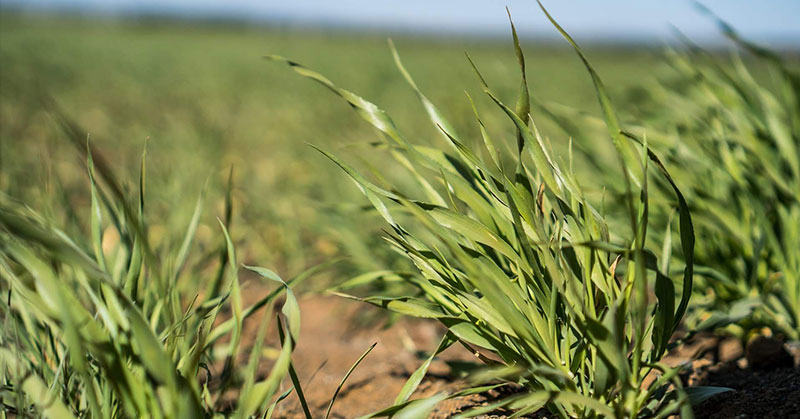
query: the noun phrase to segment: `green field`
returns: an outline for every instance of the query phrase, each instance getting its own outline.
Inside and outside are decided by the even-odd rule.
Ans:
[[[351,183],[307,142],[335,151],[346,150],[378,167],[386,154],[368,146],[379,138],[377,132],[348,110],[341,100],[261,57],[266,54],[284,55],[325,74],[333,81],[385,108],[414,142],[433,145],[442,140],[394,65],[385,37],[351,33],[228,27],[223,25],[172,24],[168,22],[118,22],[2,15],[0,57],[3,66],[0,96],[0,137],[2,165],[0,184],[6,193],[43,205],[56,205],[49,197],[61,189],[79,205],[88,205],[86,183],[81,163],[39,101],[49,96],[91,136],[91,144],[117,167],[121,179],[136,180],[140,152],[148,136],[148,199],[157,215],[151,222],[167,229],[184,227],[206,179],[210,180],[209,198],[220,202],[229,166],[234,165],[238,222],[248,227],[247,258],[278,267],[283,272],[296,270],[333,255],[351,255],[363,267],[378,268],[359,241],[379,235],[356,212],[365,203]],[[477,130],[464,89],[482,106],[491,106],[463,54],[467,51],[496,90],[511,101],[519,78],[512,46],[505,40],[445,40],[398,37],[394,41],[407,67],[433,102],[443,104],[458,129],[477,139]],[[574,53],[563,44],[544,44],[526,41],[532,95],[544,102],[553,101],[599,114],[591,82]],[[664,69],[656,50],[592,47],[587,51],[616,98],[634,97]],[[487,113],[487,126],[506,129],[498,113]],[[219,214],[206,213],[201,236]],[[339,216],[340,208],[355,214],[352,218]],[[564,134],[548,126],[546,130],[561,138]]]
[[[722,25],[734,49],[708,51],[691,44],[672,48],[594,44],[562,34],[566,41],[514,40],[396,36],[392,42],[370,33],[153,19],[96,19],[0,13],[0,322],[5,332],[0,337],[0,418],[13,417],[271,417],[290,394],[307,419],[327,405],[326,419],[349,371],[330,400],[304,400],[298,344],[336,345],[301,335],[301,309],[296,294],[328,292],[443,325],[438,348],[428,348],[391,405],[375,416],[424,417],[441,401],[509,386],[511,392],[484,410],[502,408],[516,416],[544,410],[558,418],[693,417],[693,408],[730,388],[690,383],[694,355],[674,354],[698,336],[735,340],[748,352],[736,361],[746,374],[757,374],[752,342],[773,342],[782,373],[796,374],[787,348],[800,342],[800,63],[795,52],[773,53],[747,42]],[[476,364],[453,365],[451,372],[469,374],[464,387],[417,399],[416,392],[436,355],[459,342]],[[341,328],[360,322],[321,315]],[[772,404],[776,418],[792,407]]]

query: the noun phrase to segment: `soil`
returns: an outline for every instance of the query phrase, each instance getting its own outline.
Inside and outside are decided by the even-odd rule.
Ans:
[[[740,345],[735,352],[738,356],[710,361],[708,356],[693,362],[691,373],[683,379],[689,385],[715,386],[731,388],[731,391],[716,395],[694,408],[697,419],[719,419],[800,418],[800,351],[796,346],[792,347],[785,345],[778,339],[760,336],[750,341],[743,353]],[[722,354],[725,345],[718,343],[716,355]]]
[[[729,387],[735,390],[717,395],[704,402],[695,408],[695,416],[699,419],[713,419],[800,418],[800,370],[792,367],[787,367],[770,370],[764,370],[744,369],[734,364],[721,364],[714,370],[709,372],[707,376],[700,384],[704,385]]]
[[[435,349],[444,332],[443,328],[434,322],[412,319],[403,319],[388,327],[384,327],[386,316],[383,310],[367,304],[331,296],[315,296],[300,300],[302,319],[301,337],[293,355],[294,363],[313,417],[324,417],[328,404],[342,378],[358,358],[371,344],[378,342],[375,347],[350,376],[338,395],[331,413],[331,418],[353,418],[390,406],[410,375],[422,364],[424,354]],[[426,397],[445,391],[454,391],[466,385],[449,374],[450,370],[444,360],[471,361],[471,356],[463,347],[451,347],[431,364],[428,375],[420,385],[414,397]],[[293,394],[279,405],[275,417],[286,418],[304,418],[297,396]]]
[[[444,328],[436,322],[416,319],[404,318],[386,328],[386,311],[367,304],[332,296],[311,296],[300,300],[302,319],[301,338],[292,356],[313,418],[324,417],[329,402],[342,378],[362,353],[373,343],[378,343],[351,375],[337,396],[330,418],[355,418],[390,406],[411,374],[419,367],[430,352],[435,349],[445,332]],[[480,365],[473,354],[462,346],[454,345],[446,350],[435,359],[412,398],[428,397],[443,392],[455,392],[468,386],[456,372],[468,364]],[[503,387],[489,392],[440,402],[431,414],[431,418],[447,418],[461,412],[499,400],[519,389]],[[298,397],[294,393],[279,405],[275,413],[276,418],[305,419]],[[507,418],[510,412],[500,410],[481,417],[486,418]]]
[[[422,363],[425,356],[436,347],[445,330],[436,322],[414,319],[402,319],[385,328],[386,312],[367,304],[332,296],[311,296],[300,300],[302,319],[301,338],[293,355],[294,363],[313,417],[324,417],[329,402],[344,375],[361,354],[374,342],[378,344],[352,374],[338,395],[332,410],[331,418],[354,418],[390,406],[409,376]],[[699,336],[670,354],[663,362],[674,366],[694,360],[684,378],[685,385],[704,385],[728,387],[735,390],[713,396],[695,408],[697,418],[743,419],[768,418],[800,418],[800,350],[793,349],[794,360],[765,370],[748,368],[747,353],[735,339],[720,340],[712,336]],[[431,365],[428,373],[412,398],[425,397],[442,392],[454,392],[467,386],[449,364],[475,363],[476,357],[460,345],[454,345],[442,353]],[[498,400],[516,389],[503,387],[487,393],[445,401],[439,404],[430,417],[443,418]],[[276,410],[275,418],[305,418],[297,398],[293,392]],[[497,411],[482,418],[506,418],[509,412]],[[245,335],[255,336],[255,325],[247,325]]]

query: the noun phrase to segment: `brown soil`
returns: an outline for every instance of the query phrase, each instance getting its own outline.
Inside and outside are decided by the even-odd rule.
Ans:
[[[766,371],[740,368],[734,364],[722,364],[716,369],[709,372],[707,377],[700,383],[704,385],[729,387],[735,390],[717,395],[704,402],[695,408],[695,414],[698,419],[713,419],[800,418],[800,370],[790,367],[780,368]]]
[[[684,386],[713,386],[730,388],[734,391],[717,394],[695,407],[695,417],[699,419],[718,419],[800,418],[800,352],[797,347],[785,345],[777,339],[759,337],[750,342],[745,349],[737,338],[720,338],[708,334],[697,336],[675,349],[664,359],[664,363],[672,366],[687,365],[681,374]]]
[[[404,319],[384,328],[385,312],[369,305],[332,296],[312,296],[300,300],[302,319],[301,338],[292,357],[313,417],[323,417],[329,402],[343,376],[360,355],[373,343],[377,345],[350,377],[336,399],[331,418],[353,418],[390,406],[409,376],[422,362],[424,356],[435,348],[444,332],[441,326],[431,321]],[[686,385],[724,386],[736,390],[714,396],[695,408],[697,418],[800,418],[800,370],[796,365],[765,370],[748,369],[744,349],[735,340],[721,340],[708,336],[701,336],[672,352],[663,362],[675,366],[693,360],[689,374],[684,375]],[[454,375],[446,361],[474,362],[476,358],[460,345],[454,345],[439,356],[432,364],[427,375],[412,398],[425,397],[442,392],[451,392],[464,388],[466,384]],[[501,388],[492,392],[441,402],[430,418],[444,418],[500,399],[516,389]],[[274,418],[305,418],[295,393],[279,405]],[[498,411],[483,418],[505,418],[509,412]],[[245,335],[255,335],[255,330],[246,330]],[[794,357],[800,357],[800,351],[793,351]]]
[[[800,352],[796,348],[785,345],[778,339],[766,338],[759,336],[748,344],[746,350],[742,352],[740,344],[736,351],[739,356],[713,363],[706,357],[693,362],[693,369],[685,381],[690,385],[727,387],[734,390],[716,395],[695,407],[695,416],[699,419],[717,419],[800,418]],[[715,348],[725,348],[722,343]],[[717,354],[723,352],[718,349]]]
[[[323,417],[329,401],[344,375],[361,354],[374,342],[378,344],[352,374],[338,395],[330,417],[337,418],[353,418],[390,406],[408,378],[423,361],[417,354],[428,353],[436,347],[444,332],[437,323],[423,320],[403,319],[388,328],[383,327],[384,312],[367,304],[348,300],[339,297],[316,296],[300,300],[302,319],[301,338],[292,356],[313,417]],[[445,351],[431,366],[428,375],[420,385],[414,397],[426,397],[445,391],[453,391],[465,386],[449,374],[450,369],[443,360],[470,360],[470,354],[463,348],[454,346]],[[304,418],[297,396],[293,394],[280,404],[275,416],[283,418]]]

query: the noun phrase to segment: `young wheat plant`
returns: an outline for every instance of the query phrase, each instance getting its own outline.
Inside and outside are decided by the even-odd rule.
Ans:
[[[273,400],[285,375],[292,372],[291,353],[299,334],[299,306],[289,286],[305,279],[311,271],[285,282],[274,273],[262,268],[248,268],[279,287],[249,307],[243,306],[239,285],[236,253],[227,230],[231,220],[230,186],[223,220],[218,223],[224,239],[221,248],[201,258],[189,257],[203,206],[201,195],[179,248],[154,248],[148,239],[145,206],[145,160],[143,154],[138,199],[133,200],[126,196],[107,165],[76,137],[77,130],[65,121],[74,142],[87,151],[88,178],[91,192],[91,233],[88,237],[69,235],[26,205],[0,195],[0,283],[3,330],[0,356],[2,416],[65,418],[81,417],[104,418],[126,417],[193,418],[221,415],[234,417],[271,416],[276,403],[285,398],[293,388]],[[265,379],[256,379],[268,323],[274,320],[272,302],[281,295],[286,299],[282,310],[286,332],[279,353]],[[247,360],[242,352],[242,323],[265,305],[263,320]],[[226,320],[219,317],[224,307],[230,314]]]
[[[385,239],[417,266],[419,274],[404,277],[421,291],[422,296],[370,297],[361,300],[410,316],[435,319],[446,325],[449,331],[433,354],[408,381],[393,406],[368,416],[423,415],[444,399],[487,389],[483,387],[419,400],[409,400],[434,356],[457,341],[468,348],[489,367],[474,380],[482,384],[493,378],[521,383],[528,391],[466,414],[472,416],[504,406],[520,415],[546,408],[559,417],[663,417],[679,411],[686,417],[692,416],[686,391],[681,390],[675,371],[658,362],[668,349],[669,340],[687,310],[692,288],[694,233],[687,203],[656,154],[643,142],[625,136],[601,80],[572,39],[553,21],[555,26],[576,50],[593,80],[628,193],[624,199],[626,228],[611,232],[602,211],[588,202],[570,162],[557,158],[532,119],[523,54],[512,22],[514,45],[522,73],[520,93],[514,110],[502,102],[475,68],[485,93],[516,129],[515,151],[507,156],[484,125],[476,108],[475,117],[481,133],[480,147],[473,147],[455,131],[438,109],[423,95],[392,49],[399,70],[419,97],[433,124],[452,146],[447,151],[410,143],[385,111],[296,62],[275,55],[266,58],[288,64],[294,71],[320,83],[345,100],[363,118],[382,133],[390,153],[420,186],[413,197],[382,183],[371,181],[337,156],[320,149],[349,176],[390,226]],[[648,230],[648,180],[651,168],[671,186],[679,215],[680,245],[686,265],[677,278],[681,288],[677,291],[673,279],[661,272],[657,255],[645,247]],[[691,398],[698,401],[716,389],[691,390]]]

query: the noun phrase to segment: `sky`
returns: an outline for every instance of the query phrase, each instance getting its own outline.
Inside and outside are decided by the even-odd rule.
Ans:
[[[285,0],[0,0],[0,4],[37,9],[67,9],[91,14],[114,15],[141,13],[191,17],[222,17],[303,26],[329,26],[384,32],[400,31],[413,33],[484,36],[498,36],[507,34],[508,28],[505,5],[511,10],[516,26],[524,36],[556,36],[555,32],[533,0]],[[673,26],[694,40],[712,42],[721,39],[715,25],[688,0],[543,0],[544,5],[567,31],[586,40],[641,42],[674,42]],[[800,0],[704,0],[704,4],[733,26],[747,38],[776,45],[800,48]]]

